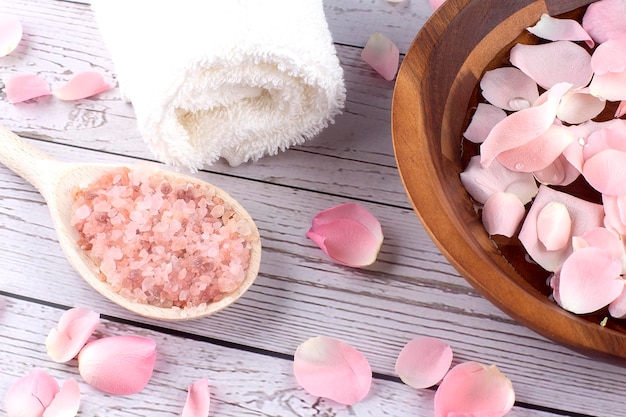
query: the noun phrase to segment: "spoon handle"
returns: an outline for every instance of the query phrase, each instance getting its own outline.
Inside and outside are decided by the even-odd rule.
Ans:
[[[54,173],[50,172],[52,158],[43,152],[28,143],[22,138],[0,125],[0,162],[34,186],[42,193],[46,185],[53,179]]]

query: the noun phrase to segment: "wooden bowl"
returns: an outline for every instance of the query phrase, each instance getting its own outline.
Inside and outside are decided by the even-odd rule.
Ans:
[[[578,351],[618,358],[626,358],[626,329],[620,320],[610,319],[604,327],[600,323],[607,314],[605,310],[591,315],[578,316],[565,311],[548,298],[551,291],[546,282],[547,272],[525,260],[525,251],[515,239],[492,240],[487,234],[470,198],[460,181],[459,176],[469,158],[477,152],[462,139],[462,133],[468,125],[471,109],[479,100],[478,82],[485,71],[501,66],[508,56],[511,47],[518,42],[537,42],[524,30],[538,21],[542,13],[558,16],[580,17],[591,0],[527,0],[513,1],[491,0],[447,0],[426,23],[409,48],[397,77],[392,106],[392,133],[397,164],[409,198],[418,216],[436,244],[451,263],[478,291],[507,314],[541,335]]]

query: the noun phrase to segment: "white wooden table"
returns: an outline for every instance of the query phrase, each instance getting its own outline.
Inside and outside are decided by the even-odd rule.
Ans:
[[[520,325],[486,301],[459,276],[430,240],[408,203],[396,169],[390,135],[390,109],[394,83],[385,81],[360,60],[360,53],[370,34],[378,30],[392,39],[403,53],[431,12],[428,0],[408,0],[397,5],[383,0],[324,0],[327,17],[345,73],[348,99],[344,113],[316,139],[282,154],[235,168],[220,162],[196,175],[227,190],[246,207],[260,228],[264,249],[260,274],[255,284],[237,304],[211,317],[189,322],[161,322],[148,320],[120,308],[93,291],[70,267],[58,245],[45,203],[33,187],[4,167],[0,167],[0,397],[15,380],[39,366],[61,381],[75,375],[82,389],[81,416],[179,416],[189,382],[208,376],[212,386],[212,416],[432,416],[434,390],[415,390],[401,383],[394,373],[395,358],[406,342],[422,334],[447,340],[455,352],[455,363],[472,360],[496,365],[512,380],[518,399],[510,416],[626,416],[626,369],[624,365],[587,357],[555,344]],[[153,158],[137,132],[132,107],[122,101],[117,87],[94,98],[73,102],[46,100],[12,106],[0,92],[0,122],[47,153],[61,160],[123,162]],[[113,64],[103,44],[88,4],[55,0],[1,0],[0,11],[19,15],[25,31],[19,50],[0,60],[0,78],[19,72],[36,72],[54,84],[62,84],[71,72],[94,68],[114,80]],[[83,383],[74,362],[57,365],[47,358],[44,339],[65,309],[81,305],[102,313],[101,335],[140,334],[157,340],[158,358],[153,379],[141,393],[124,397],[106,395]],[[372,390],[366,399],[350,408],[310,396],[299,388],[292,373],[292,356],[298,344],[315,335],[335,336],[362,351],[371,363],[375,377]],[[360,202],[380,219],[386,238],[377,263],[365,269],[345,268],[330,261],[305,235],[313,216],[321,210],[348,201]]]

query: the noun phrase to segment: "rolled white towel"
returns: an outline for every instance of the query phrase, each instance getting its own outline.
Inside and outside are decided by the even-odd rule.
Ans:
[[[140,133],[155,156],[163,162],[196,170],[223,157],[233,166],[287,149],[317,135],[343,108],[345,97],[343,74],[325,17],[321,0],[92,0],[92,7],[103,38],[111,54],[123,97],[133,104]]]

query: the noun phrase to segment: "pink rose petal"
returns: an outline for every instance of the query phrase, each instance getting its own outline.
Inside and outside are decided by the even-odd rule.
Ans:
[[[525,214],[525,208],[523,204],[515,194],[504,192],[497,192],[488,198],[483,208],[482,215],[482,221],[485,228],[489,235],[502,235],[508,237],[513,236],[517,230]]]
[[[580,89],[578,90],[571,90],[563,96],[557,112],[557,118],[564,122],[571,124],[580,124],[592,119],[599,115],[604,109],[607,102],[603,99],[590,94],[588,89]]]
[[[371,388],[372,376],[371,367],[364,356],[354,348],[336,339],[323,336],[318,336],[307,340],[298,347],[294,356],[294,374],[298,383],[311,395],[327,398],[346,405],[352,405],[365,398]]]
[[[605,226],[610,229],[614,230],[619,234],[626,235],[626,196],[620,196],[602,195],[602,200],[605,211]]]
[[[53,361],[62,363],[67,362],[76,356],[88,340],[99,323],[100,319],[100,315],[92,310],[78,306],[67,311],[62,316],[57,327],[52,329],[47,337],[45,342],[49,356],[51,357]]]
[[[63,385],[50,404],[45,410],[42,417],[74,417],[78,412],[80,405],[80,391],[79,386],[76,380],[70,377]]]
[[[619,261],[622,266],[622,274],[624,273],[626,262],[626,254],[624,246],[620,236],[615,232],[604,227],[597,227],[587,231],[581,236],[576,236],[572,238],[572,242],[574,250],[581,249],[585,247],[594,247],[604,249],[608,251],[614,259]]]
[[[127,395],[139,392],[146,386],[152,375],[156,359],[156,344],[154,340],[148,338],[135,336],[114,336],[96,340],[87,344],[80,352],[78,358],[80,374],[87,383],[107,393],[119,395]]]
[[[556,84],[553,89],[549,90],[545,102],[539,105],[513,113],[496,125],[491,131],[489,135],[481,145],[481,164],[485,167],[489,166],[498,155],[507,150],[516,148],[529,142],[544,132],[553,125],[561,98],[570,89],[571,85],[566,83]]]
[[[519,172],[515,172],[506,168],[495,159],[487,168],[482,167],[480,163],[480,156],[477,155],[471,158],[466,168],[460,175],[461,181],[468,192],[478,203],[485,204],[489,197],[497,191],[514,193],[523,204],[530,202],[537,193],[538,189],[535,179],[531,173]]]
[[[506,118],[507,116],[506,112],[500,108],[490,104],[483,103],[479,103],[473,116],[466,130],[463,134],[465,138],[474,143],[482,143],[487,137],[492,128],[498,123]]]
[[[626,20],[622,17],[626,16],[626,3],[622,0],[601,0],[593,3],[589,5],[583,17],[582,26],[596,42],[601,43],[608,41],[610,39],[626,39]]]
[[[54,378],[42,370],[36,369],[29,374],[15,381],[8,390],[5,395],[5,409],[8,417],[41,417],[44,411],[50,404],[59,390],[58,384]]]
[[[609,72],[602,74],[595,74],[589,86],[590,94],[609,101],[620,101],[626,99],[626,71],[622,72]]]
[[[419,337],[408,342],[401,351],[397,359],[395,366],[395,371],[404,383],[414,388],[427,388],[436,384],[443,378],[450,368],[453,357],[453,353],[451,347],[446,343],[437,338],[429,337]]]
[[[537,85],[532,79],[517,68],[513,67],[501,67],[486,72],[483,76],[480,82],[483,97],[493,105],[505,110],[517,111],[531,107],[539,97]]]
[[[381,33],[376,32],[370,36],[361,54],[362,59],[387,80],[390,81],[394,79],[398,70],[399,64],[399,51],[396,45],[389,39]]]
[[[0,13],[0,57],[6,56],[15,50],[22,38],[23,31],[21,23],[16,16],[8,14]]]
[[[545,247],[549,251],[560,250],[566,247],[570,241],[572,222],[567,208],[564,204],[557,202],[550,202],[542,208],[538,214],[537,219],[537,236],[539,240]]]
[[[378,220],[365,208],[355,203],[347,203],[323,211],[317,214],[312,221],[312,225],[306,236],[316,243],[326,254],[336,261],[347,266],[360,267],[372,264],[376,259],[383,241],[382,229]]]
[[[210,409],[210,390],[207,378],[203,378],[189,385],[187,399],[182,412],[182,417],[208,417]]]
[[[621,294],[614,300],[610,303],[608,309],[609,313],[612,317],[620,319],[626,317],[626,286]]]
[[[61,100],[77,100],[89,97],[101,93],[110,89],[111,87],[104,79],[101,73],[90,71],[85,71],[74,75],[65,85],[53,90],[54,96]]]
[[[580,175],[580,170],[573,165],[565,153],[569,147],[554,161],[554,162],[547,167],[541,170],[532,172],[539,183],[546,185],[554,185],[565,186],[570,184],[576,180]]]
[[[586,160],[583,166],[583,175],[589,184],[601,193],[611,195],[626,195],[626,181],[622,180],[626,177],[626,152],[613,149],[608,149],[597,153],[590,158]]]
[[[445,1],[446,0],[429,0],[429,2],[433,10],[437,10]]]
[[[595,44],[591,37],[584,29],[578,21],[571,19],[563,19],[551,17],[550,15],[544,13],[541,16],[539,21],[532,27],[527,28],[528,31],[541,38],[552,41],[585,41],[590,48],[593,48]]]
[[[626,113],[626,100],[621,100],[618,106],[618,107],[615,112],[614,116],[615,118],[619,118],[625,115]]]
[[[570,83],[574,89],[586,86],[592,78],[593,72],[591,68],[591,57],[585,49],[571,41],[557,41],[538,45],[516,44],[510,51],[510,62],[530,77],[540,86],[545,89],[549,89],[555,85],[563,82]]]
[[[34,74],[25,74],[14,76],[6,80],[5,85],[5,91],[8,101],[13,104],[21,102],[42,96],[49,95],[50,91],[49,87],[46,81]]]
[[[488,366],[475,362],[464,362],[452,368],[444,378],[435,394],[434,401],[434,417],[502,417],[512,409],[515,401],[515,394],[510,380],[494,365]]]
[[[626,40],[609,40],[597,46],[591,57],[591,68],[595,74],[604,74],[610,72],[623,72],[626,68]]]
[[[621,263],[613,257],[609,250],[593,247],[588,247],[574,251],[564,262],[560,271],[558,287],[559,303],[564,309],[577,314],[587,314],[598,310],[606,306],[618,297],[624,289],[624,280],[620,277]]]

